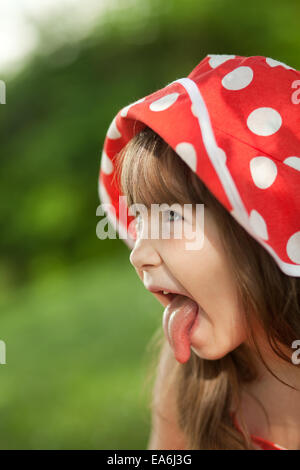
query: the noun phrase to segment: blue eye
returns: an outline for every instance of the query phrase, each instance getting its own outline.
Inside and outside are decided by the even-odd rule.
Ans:
[[[171,217],[177,217],[177,220],[170,220],[168,221],[172,223],[175,222],[178,220],[184,220],[183,216],[182,216],[177,212],[173,210],[167,210],[162,213],[165,217],[165,214],[170,214]],[[136,229],[139,233],[139,231],[141,227],[141,214],[139,213],[138,212],[135,219],[136,223]]]
[[[163,213],[167,213],[171,214],[171,213],[179,217],[180,218],[176,220],[180,220],[182,219],[183,221],[183,217],[177,212],[173,210],[168,210]],[[175,220],[171,220],[170,222],[175,222]]]

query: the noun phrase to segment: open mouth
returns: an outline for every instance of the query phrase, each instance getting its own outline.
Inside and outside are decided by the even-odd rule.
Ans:
[[[176,292],[171,292],[153,288],[154,289],[148,289],[155,294],[160,298],[164,305],[168,305],[173,299],[179,295],[183,297],[186,297],[192,300],[197,303],[195,299],[190,295],[188,294],[184,294]]]
[[[154,293],[160,297],[162,302],[165,304],[163,305],[167,305],[179,294],[175,293],[170,293],[172,292],[164,293],[166,292],[162,290],[158,290],[154,292]]]
[[[162,299],[167,299],[169,303],[177,296],[179,295],[183,297],[187,297],[195,302],[197,301],[194,299],[189,295],[182,294],[176,293],[172,293],[170,292],[166,294],[165,291],[159,290],[161,291],[155,292],[158,294],[162,296],[164,298]]]
[[[177,295],[179,294],[171,293],[164,293],[164,291],[159,291],[159,294],[163,295],[163,297],[167,299],[171,302],[174,299],[176,295]]]

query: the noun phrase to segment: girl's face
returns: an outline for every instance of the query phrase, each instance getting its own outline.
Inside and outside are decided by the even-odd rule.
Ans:
[[[238,305],[235,283],[222,246],[220,240],[217,225],[208,209],[204,206],[204,221],[199,228],[199,218],[197,219],[194,209],[187,212],[181,205],[182,211],[178,213],[184,215],[183,225],[184,229],[181,238],[175,238],[172,234],[176,224],[180,223],[181,215],[173,215],[169,210],[163,214],[162,219],[170,223],[170,237],[165,239],[160,237],[150,239],[150,230],[146,226],[150,227],[152,215],[150,209],[147,216],[147,225],[141,215],[135,245],[130,255],[130,261],[146,288],[153,286],[163,287],[168,291],[177,291],[194,299],[204,312],[199,309],[200,320],[191,337],[191,348],[200,357],[213,360],[221,358],[234,349],[246,340],[246,329],[242,313]],[[196,250],[188,250],[185,244],[191,242],[191,238],[186,238],[186,234],[196,230],[204,231],[203,246]],[[164,295],[154,293],[155,296],[165,308],[170,301]]]

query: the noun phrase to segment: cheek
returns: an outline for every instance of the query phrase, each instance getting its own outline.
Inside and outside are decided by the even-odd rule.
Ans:
[[[220,336],[223,332],[224,336],[235,341],[244,336],[246,327],[245,316],[238,299],[236,287],[232,279],[228,277],[226,278],[214,283],[214,291],[208,301],[208,311],[211,315],[211,321]]]
[[[239,343],[245,340],[246,336],[246,328],[245,321],[244,317],[240,311],[236,310],[232,311],[232,309],[229,313],[222,318],[222,323],[220,320],[220,329],[223,331],[219,331],[220,336],[222,333],[229,343],[234,343],[232,344]]]
[[[160,240],[160,245],[159,252],[164,264],[173,274],[179,281],[181,277],[179,273],[185,273],[186,269],[189,265],[192,258],[191,251],[185,250],[185,241],[181,239],[174,239],[170,239]]]
[[[202,306],[205,312],[199,315],[199,321],[196,329],[195,328],[192,340],[194,346],[203,354],[212,358],[222,357],[238,347],[241,343],[245,341],[247,336],[247,328],[244,314],[239,305],[238,299],[235,287],[232,283],[220,282],[214,281],[207,276],[207,284],[202,283],[202,289],[197,298],[198,303]]]
[[[191,346],[196,354],[200,357],[212,360],[220,359],[235,349],[246,340],[246,331],[241,317],[239,314],[235,315],[227,312],[223,312],[223,315],[207,314],[200,317],[191,337]]]
[[[221,313],[220,318],[214,318],[214,335],[218,344],[220,345],[220,350],[222,354],[222,347],[223,349],[224,355],[235,349],[242,343],[247,340],[247,332],[244,315],[238,308],[236,305],[232,305],[229,309],[225,309]]]
[[[183,270],[184,270],[192,264],[195,271],[200,268],[203,258],[208,258],[206,252],[208,247],[206,246],[204,241],[203,245],[199,248],[193,249],[189,245],[192,241],[184,238],[169,238],[171,239],[161,240],[161,253],[165,262],[170,264],[177,265]]]

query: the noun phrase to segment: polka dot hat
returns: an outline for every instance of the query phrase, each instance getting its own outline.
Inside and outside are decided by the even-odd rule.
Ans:
[[[129,214],[125,199],[117,186],[114,163],[118,153],[133,137],[147,126],[151,128],[163,138],[198,176],[241,226],[264,247],[274,259],[281,270],[287,275],[300,277],[300,72],[282,62],[263,56],[214,55],[209,53],[186,77],[178,79],[151,94],[132,103],[120,110],[109,126],[104,143],[99,178],[99,195],[102,206],[111,224],[131,249],[134,245],[135,233],[133,221],[135,217]]]

